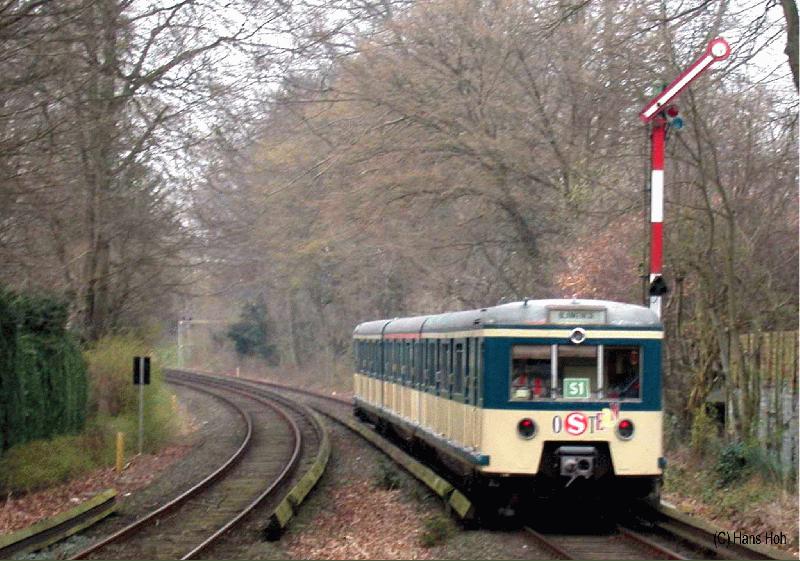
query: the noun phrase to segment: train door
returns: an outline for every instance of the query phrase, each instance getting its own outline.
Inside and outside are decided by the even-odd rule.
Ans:
[[[437,368],[436,364],[437,358],[437,343],[435,339],[426,339],[426,371],[424,384],[425,388],[423,399],[423,424],[429,429],[433,430],[434,426],[434,420],[433,416],[435,408],[433,403],[434,399],[434,393],[436,386],[436,376]]]
[[[485,363],[484,359],[485,345],[483,338],[479,338],[475,340],[476,344],[476,364],[475,371],[476,375],[475,384],[475,404],[476,408],[475,431],[475,445],[477,449],[481,449],[482,443],[483,417],[483,401],[485,377],[484,367]]]
[[[463,444],[465,440],[466,407],[464,394],[467,357],[466,349],[467,339],[454,339],[453,345],[453,358],[451,396],[450,400],[451,422],[451,436],[455,441]]]

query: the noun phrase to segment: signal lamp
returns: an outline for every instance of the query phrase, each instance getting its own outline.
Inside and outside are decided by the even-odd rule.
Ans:
[[[684,123],[683,119],[679,115],[679,110],[678,106],[673,104],[668,106],[665,110],[667,118],[668,125],[672,128],[678,130],[683,128]]]
[[[617,425],[617,434],[620,438],[624,440],[628,440],[632,438],[634,431],[634,425],[631,420],[626,419],[622,419]]]
[[[520,436],[526,439],[529,439],[534,437],[536,433],[536,425],[532,419],[528,418],[524,418],[519,421],[517,428]]]

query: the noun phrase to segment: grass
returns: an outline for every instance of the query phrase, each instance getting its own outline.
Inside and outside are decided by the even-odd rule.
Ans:
[[[420,536],[420,542],[423,547],[430,548],[445,543],[455,532],[454,522],[448,516],[441,514],[436,514],[424,520],[423,525],[423,531]]]
[[[391,490],[398,489],[402,487],[403,482],[401,474],[393,463],[385,460],[381,459],[375,467],[373,474],[373,479],[377,487],[382,489]]]
[[[97,461],[93,453],[87,454],[84,449],[88,439],[83,434],[60,436],[47,440],[39,440],[15,446],[4,454],[0,460],[0,490],[4,493],[33,491],[66,481],[96,467]]]

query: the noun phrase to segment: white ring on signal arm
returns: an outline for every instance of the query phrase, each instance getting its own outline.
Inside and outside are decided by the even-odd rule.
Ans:
[[[586,333],[584,329],[580,328],[575,328],[572,332],[570,336],[570,341],[575,344],[580,344],[586,340]]]

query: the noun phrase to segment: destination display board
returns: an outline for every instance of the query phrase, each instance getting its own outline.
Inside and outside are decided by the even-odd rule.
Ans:
[[[607,323],[607,310],[604,308],[594,308],[561,307],[557,308],[548,308],[548,323],[555,324],[581,325],[586,324],[603,324]]]

